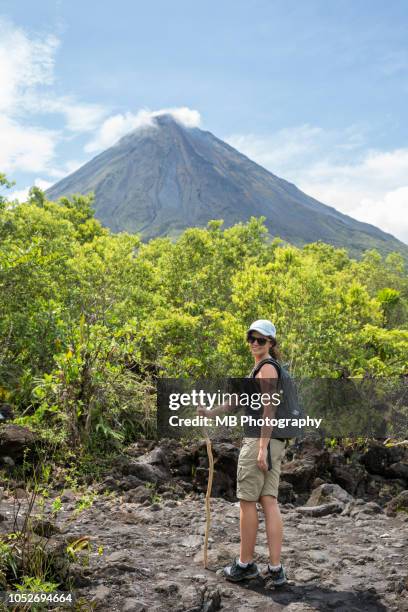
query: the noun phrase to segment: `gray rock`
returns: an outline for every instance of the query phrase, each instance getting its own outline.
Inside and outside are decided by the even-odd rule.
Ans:
[[[387,475],[393,478],[399,478],[408,481],[408,464],[406,463],[401,462],[397,462],[390,465],[387,471]]]
[[[186,610],[200,610],[202,602],[202,593],[194,586],[192,585],[182,590],[181,596],[182,604]]]
[[[32,522],[32,528],[33,532],[40,536],[48,538],[55,534],[60,533],[61,531],[58,526],[54,523],[48,520],[37,519]]]
[[[170,581],[162,580],[164,581],[159,582],[154,588],[155,591],[162,594],[167,595],[175,595],[179,590],[179,586],[177,583]]]
[[[128,598],[126,599],[125,599],[121,607],[122,612],[146,612],[147,608],[145,603],[137,599],[133,598]]]
[[[217,612],[221,607],[221,595],[219,587],[211,588],[207,587],[204,593],[202,605],[200,612]]]
[[[375,474],[385,476],[385,477],[390,476],[389,470],[391,465],[395,464],[401,461],[404,451],[401,447],[389,447],[377,441],[372,441],[369,447],[361,457],[360,460],[370,474]]]
[[[296,492],[303,492],[308,491],[311,483],[316,478],[317,468],[315,462],[311,460],[294,460],[283,465],[281,473],[283,481],[291,483]]]
[[[106,491],[104,490],[115,491],[120,491],[121,489],[120,485],[120,481],[116,478],[112,476],[107,476],[99,487],[100,491]]]
[[[93,596],[94,601],[100,602],[101,603],[106,601],[110,594],[110,589],[103,584],[100,584],[96,589],[94,597]]]
[[[316,607],[315,607],[304,602],[292,602],[292,603],[285,607],[281,609],[282,611],[283,612],[316,612]]]
[[[152,490],[142,485],[136,488],[129,491],[125,494],[125,502],[141,503],[146,502],[144,501],[149,500],[152,494]]]
[[[389,516],[394,516],[398,512],[408,512],[408,490],[404,490],[398,495],[392,499],[388,503],[386,507],[386,514]]]
[[[6,456],[11,457],[14,461],[23,459],[23,456],[26,449],[32,449],[38,437],[35,433],[28,428],[23,426],[12,424],[7,424],[0,427],[0,456]]]
[[[280,480],[279,484],[278,499],[280,503],[285,504],[294,501],[295,496],[292,484],[283,480]]]
[[[0,457],[1,463],[6,466],[10,468],[11,468],[15,466],[15,462],[12,457],[6,456],[2,456],[4,457]]]
[[[154,483],[161,483],[168,482],[171,477],[171,475],[166,457],[163,451],[159,447],[143,455],[136,460],[126,456],[121,456],[116,459],[115,464],[115,469],[119,470],[124,476],[131,476],[135,477],[141,481],[146,481]]]
[[[28,499],[29,493],[24,489],[20,488],[16,488],[15,490],[14,488],[13,494],[16,499]]]
[[[334,503],[341,504],[343,508],[346,503],[353,501],[354,498],[346,491],[336,484],[325,483],[313,490],[305,506],[317,506],[330,503]]]
[[[325,516],[331,514],[337,514],[341,513],[343,509],[343,504],[336,502],[332,502],[316,506],[310,506],[298,507],[297,510],[300,514],[307,516],[320,517]]]
[[[369,503],[365,504],[363,508],[364,512],[369,513],[367,512],[374,514],[381,514],[383,511],[380,505],[374,502],[367,502]]]
[[[76,496],[74,492],[70,489],[64,489],[61,493],[60,497],[62,502],[75,502],[76,500]]]
[[[136,476],[132,474],[130,474],[123,478],[117,483],[121,491],[130,491],[133,489],[135,489],[144,484],[142,480]]]
[[[320,578],[320,574],[318,572],[308,569],[299,569],[295,571],[295,580],[301,582],[307,582]]]
[[[180,544],[185,547],[190,548],[195,548],[203,544],[203,537],[200,535],[188,535],[180,541]]]
[[[322,551],[318,550],[313,550],[308,552],[308,557],[313,561],[319,564],[326,563],[331,561],[330,556],[330,555]]]
[[[177,507],[177,502],[174,500],[167,500],[164,504],[165,507],[168,508],[173,508]]]
[[[121,550],[117,550],[119,551],[114,551],[108,555],[105,559],[105,561],[109,563],[124,562],[128,562],[129,560],[129,554],[127,551]]]

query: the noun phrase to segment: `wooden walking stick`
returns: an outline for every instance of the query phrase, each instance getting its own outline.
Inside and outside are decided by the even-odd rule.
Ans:
[[[210,501],[214,471],[214,461],[211,442],[207,429],[204,427],[203,429],[206,442],[207,452],[209,463],[209,467],[207,489],[205,499],[206,521],[204,544],[204,568],[208,568],[208,542],[209,534],[211,523],[211,514]]]

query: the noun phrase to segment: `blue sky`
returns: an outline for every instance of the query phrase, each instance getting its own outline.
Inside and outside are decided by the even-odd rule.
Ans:
[[[266,0],[187,2],[142,2],[122,0],[98,2],[71,0],[3,0],[0,6],[0,166],[15,182],[19,197],[33,182],[44,187],[72,171],[146,118],[149,111],[172,108],[190,109],[178,112],[179,119],[212,131],[278,175],[295,183],[304,191],[356,218],[372,222],[408,242],[408,128],[406,117],[408,90],[408,6],[405,0],[388,2],[373,0]]]

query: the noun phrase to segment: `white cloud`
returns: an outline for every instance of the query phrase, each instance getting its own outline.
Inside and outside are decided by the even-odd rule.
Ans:
[[[293,128],[288,128],[280,130],[269,138],[263,138],[253,134],[243,135],[236,134],[231,136],[226,139],[228,143],[255,161],[271,170],[272,172],[276,172],[279,168],[283,171],[286,164],[292,165],[298,157],[316,150],[318,145],[318,138],[323,136],[324,132],[321,128],[306,124]]]
[[[85,152],[92,153],[105,149],[116,143],[122,136],[131,131],[138,128],[153,125],[153,120],[150,113],[145,111],[141,111],[135,115],[129,112],[124,114],[117,114],[106,119],[99,128],[94,138],[85,145]]]
[[[37,85],[50,85],[53,80],[53,73],[55,57],[55,53],[59,43],[58,39],[52,35],[48,35],[42,38],[29,38],[22,28],[17,28],[7,20],[0,19],[0,71],[2,84],[0,91],[0,112],[14,113],[19,110],[20,102],[29,90],[33,90]]]
[[[199,111],[185,107],[179,107],[175,108],[171,108],[163,109],[158,111],[154,111],[152,114],[154,117],[166,114],[172,115],[174,119],[186,127],[199,127],[201,123],[201,117]]]
[[[25,100],[25,107],[33,112],[45,114],[60,114],[64,116],[66,121],[65,128],[72,132],[89,132],[95,130],[100,124],[107,113],[106,109],[100,105],[88,103],[79,103],[74,98],[69,96],[59,97],[51,97],[43,96],[40,100],[32,96],[27,96]]]
[[[387,193],[382,199],[377,201],[367,198],[362,199],[359,207],[355,209],[354,216],[359,220],[369,222],[397,236],[408,244],[408,185]]]
[[[365,140],[364,131],[356,125],[342,131],[328,131],[308,124],[278,131],[267,138],[260,138],[252,134],[246,135],[234,135],[226,139],[230,144],[277,175],[296,184],[301,190],[315,198],[359,220],[374,224],[404,241],[408,243],[408,148],[401,148],[389,151],[383,151],[364,148]]]
[[[55,57],[60,41],[53,35],[34,36],[4,19],[0,17],[0,74],[1,78],[0,99],[0,169],[4,172],[38,172],[61,176],[61,170],[56,167],[56,148],[69,133],[80,133],[95,130],[108,112],[101,105],[79,102],[72,96],[58,96],[51,90],[54,79]],[[65,121],[58,131],[41,127],[38,115],[58,114],[63,116]]]
[[[35,127],[25,126],[20,124],[4,115],[0,115],[0,132],[1,136],[0,145],[0,167],[3,172],[12,172],[16,170],[28,172],[40,172],[47,168],[53,159],[56,136],[56,132]]]
[[[24,202],[27,200],[29,191],[31,187],[31,185],[23,189],[19,190],[12,191],[7,194],[7,198],[10,200],[17,200],[20,202]],[[40,178],[36,178],[33,184],[38,187],[44,191],[53,184],[46,180]]]
[[[166,114],[172,115],[175,120],[187,127],[196,127],[200,125],[201,117],[198,111],[184,107],[163,109],[157,111],[141,110],[135,114],[130,112],[123,114],[117,114],[108,118],[104,121],[94,137],[85,147],[85,152],[92,153],[105,149],[114,144],[122,137],[133,130],[145,127],[154,127],[155,123],[154,118]]]

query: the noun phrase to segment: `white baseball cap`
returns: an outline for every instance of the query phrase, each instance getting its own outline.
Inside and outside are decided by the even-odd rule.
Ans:
[[[257,331],[265,336],[270,336],[276,339],[276,330],[275,326],[271,321],[267,320],[258,320],[253,322],[247,332],[253,331]]]

